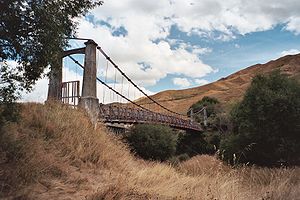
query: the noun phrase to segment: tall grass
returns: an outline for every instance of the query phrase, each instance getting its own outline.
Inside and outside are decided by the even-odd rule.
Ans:
[[[27,104],[22,106],[22,116],[20,122],[7,124],[1,136],[0,153],[6,156],[6,161],[0,163],[0,197],[21,197],[29,199],[143,199],[297,199],[300,195],[300,168],[287,168],[274,169],[251,167],[230,168],[212,156],[197,156],[174,167],[170,165],[161,163],[144,161],[134,157],[120,139],[110,133],[103,125],[99,124],[95,127],[82,112],[60,105],[51,104],[46,106],[38,104]]]

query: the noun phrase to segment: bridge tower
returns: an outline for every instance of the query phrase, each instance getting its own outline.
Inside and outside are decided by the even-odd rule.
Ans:
[[[97,44],[92,40],[88,40],[85,44],[86,46],[82,48],[74,49],[63,51],[61,56],[57,58],[57,60],[52,66],[50,74],[49,81],[48,94],[47,101],[62,101],[62,74],[63,58],[70,55],[77,54],[85,54],[84,63],[84,70],[82,88],[82,94],[80,100],[79,98],[78,106],[86,110],[93,122],[96,122],[98,116],[99,110],[98,106],[100,101],[97,98],[96,76],[97,72],[96,63],[96,56]]]
[[[80,107],[86,110],[93,122],[96,122],[98,117],[99,111],[99,101],[97,97],[97,89],[96,76],[97,72],[96,63],[96,58],[97,42],[96,44],[93,40],[89,40],[84,44],[86,45],[85,50],[84,71],[82,89],[82,95],[79,101],[79,107]]]

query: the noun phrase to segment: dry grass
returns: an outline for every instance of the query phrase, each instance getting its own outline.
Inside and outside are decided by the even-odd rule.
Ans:
[[[117,138],[111,134],[100,124],[95,128],[81,112],[57,105],[48,105],[28,104],[23,106],[22,118],[19,123],[6,125],[1,141],[0,152],[3,158],[0,164],[0,197],[20,197],[28,199],[164,199],[299,199],[300,193],[300,168],[274,169],[250,167],[243,167],[234,169],[225,165],[212,156],[201,156],[195,157],[175,167],[165,164],[140,160],[131,155],[126,146]]]

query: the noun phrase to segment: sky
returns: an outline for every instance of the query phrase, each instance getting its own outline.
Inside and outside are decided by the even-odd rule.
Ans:
[[[77,37],[93,39],[128,76],[149,94],[153,94],[164,90],[175,89],[183,89],[203,85],[217,80],[254,64],[267,62],[285,55],[300,53],[300,0],[250,0],[162,0],[158,1],[140,0],[105,0],[103,5],[93,10],[84,17],[74,19],[78,24]],[[104,57],[99,54],[97,58],[98,77],[108,82],[112,86],[133,99],[139,98],[141,94],[130,87],[120,76],[116,75],[117,83],[112,83],[115,79],[114,69],[109,64],[107,76],[105,76],[106,72],[107,62]],[[37,82],[36,88],[32,93],[23,95],[22,101],[42,101],[46,99],[48,82],[45,78]],[[82,80],[82,71],[69,59],[65,57],[64,61],[63,80]],[[104,98],[104,103],[117,100],[102,86],[98,84],[98,99]],[[70,44],[73,48],[85,46],[82,41],[71,40]],[[83,55],[74,57],[83,63]]]

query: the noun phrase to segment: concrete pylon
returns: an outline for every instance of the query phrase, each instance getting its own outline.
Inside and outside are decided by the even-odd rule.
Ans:
[[[84,71],[82,89],[82,93],[81,97],[79,101],[79,107],[85,109],[88,114],[93,122],[97,122],[98,118],[99,110],[99,100],[97,99],[96,76],[97,72],[96,63],[96,51],[97,45],[93,40],[89,40],[85,43],[86,47],[85,50]]]
[[[61,101],[61,92],[62,76],[63,58],[59,56],[55,62],[51,64],[51,69],[49,77],[49,81],[48,92],[47,101]]]

